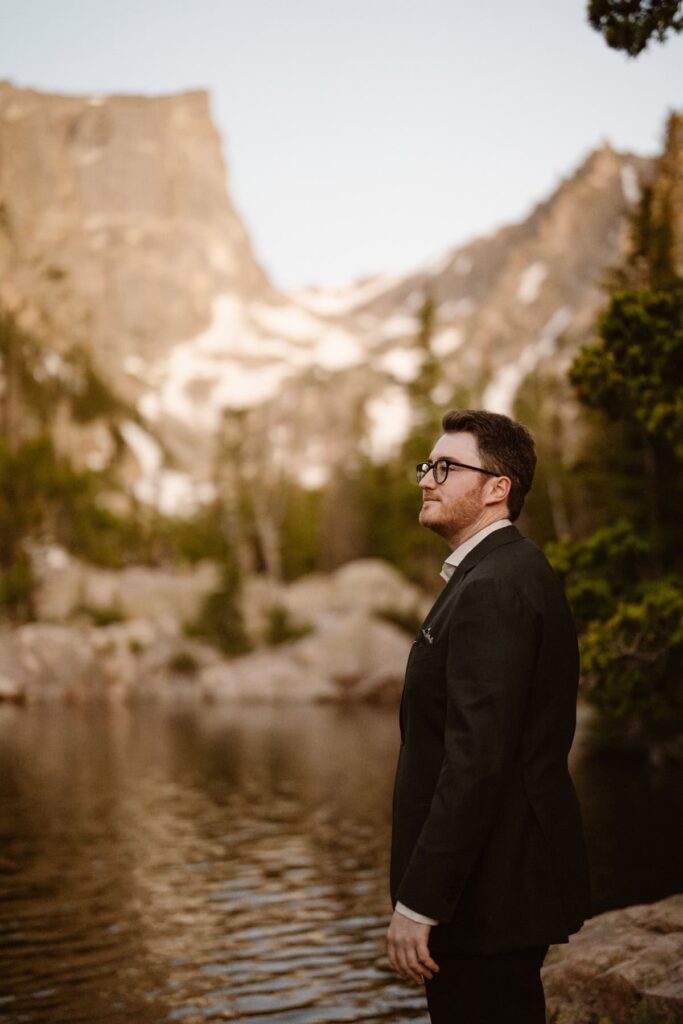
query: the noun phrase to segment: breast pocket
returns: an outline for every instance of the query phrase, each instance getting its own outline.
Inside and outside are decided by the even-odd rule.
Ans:
[[[445,660],[445,647],[441,644],[428,644],[418,640],[413,645],[409,657],[406,674],[406,689],[411,689],[443,676]]]

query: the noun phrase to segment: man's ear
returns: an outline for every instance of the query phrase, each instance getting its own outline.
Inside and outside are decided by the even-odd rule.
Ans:
[[[509,477],[503,476],[490,479],[486,504],[496,504],[503,501],[507,502],[511,487],[511,481]]]

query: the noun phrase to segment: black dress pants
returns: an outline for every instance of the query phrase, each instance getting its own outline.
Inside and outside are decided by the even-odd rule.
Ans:
[[[549,946],[541,946],[493,954],[457,954],[433,952],[432,956],[440,969],[431,980],[425,980],[426,997],[432,1024],[545,1024],[545,1003],[540,971]]]

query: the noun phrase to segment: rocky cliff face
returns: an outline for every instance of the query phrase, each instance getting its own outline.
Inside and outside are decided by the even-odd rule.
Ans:
[[[137,408],[137,421],[122,425],[121,434],[130,451],[130,482],[139,497],[182,512],[190,498],[211,494],[217,435],[225,445],[225,424],[242,439],[248,434],[256,453],[266,448],[278,473],[295,473],[307,485],[321,484],[361,449],[381,460],[403,437],[411,424],[407,386],[420,372],[417,311],[428,292],[438,305],[433,343],[443,374],[434,399],[445,406],[463,400],[512,413],[525,379],[539,371],[556,377],[591,331],[604,297],[598,284],[605,269],[622,259],[627,237],[627,217],[653,170],[651,162],[605,148],[593,154],[522,222],[448,252],[440,259],[400,279],[373,278],[338,289],[316,289],[285,296],[272,287],[255,259],[244,226],[230,203],[219,145],[204,92],[150,99],[125,96],[80,98],[47,95],[0,85],[0,305],[16,310],[50,348],[80,340],[88,346],[118,391]],[[575,414],[565,402],[569,422]]]
[[[0,82],[0,303],[11,308],[29,309],[46,339],[57,346],[75,338],[86,341],[107,371],[120,380],[131,360],[158,358],[207,325],[214,297],[228,290],[250,297],[268,293],[268,283],[253,254],[245,228],[228,198],[220,141],[211,120],[207,93],[201,91],[156,98],[130,96],[84,97],[52,95],[15,87]]]

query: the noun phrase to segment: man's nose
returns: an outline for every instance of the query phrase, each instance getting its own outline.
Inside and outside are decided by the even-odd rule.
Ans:
[[[419,483],[420,488],[425,489],[434,489],[437,485],[435,480],[434,475],[433,469],[430,469],[422,478]]]

